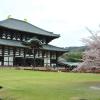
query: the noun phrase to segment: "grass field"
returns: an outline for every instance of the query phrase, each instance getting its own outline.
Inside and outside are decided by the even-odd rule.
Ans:
[[[4,88],[0,89],[0,98],[3,100],[100,100],[100,74],[91,74],[75,73],[71,73],[53,72],[46,72],[28,71],[22,70],[4,69],[0,69],[0,86],[4,86],[2,87]]]

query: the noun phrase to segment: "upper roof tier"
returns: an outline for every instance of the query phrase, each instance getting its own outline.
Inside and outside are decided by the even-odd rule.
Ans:
[[[35,26],[25,21],[20,20],[12,18],[8,18],[8,19],[1,21],[0,22],[0,26],[6,28],[20,31],[31,33],[39,35],[48,36],[52,37],[57,38],[61,35],[57,34],[52,33],[54,32],[50,32]]]

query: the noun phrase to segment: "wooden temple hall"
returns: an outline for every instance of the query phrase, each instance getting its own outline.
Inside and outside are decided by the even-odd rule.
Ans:
[[[1,21],[0,22],[0,66],[33,66],[37,67],[52,66],[58,66],[58,57],[63,54],[63,53],[67,51],[64,48],[56,47],[52,45],[49,45],[49,42],[59,37],[59,35],[51,32],[49,32],[33,25],[25,21],[17,20],[19,19],[8,18],[8,19]]]

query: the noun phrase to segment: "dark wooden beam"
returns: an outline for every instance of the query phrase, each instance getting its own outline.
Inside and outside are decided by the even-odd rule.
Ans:
[[[0,65],[4,66],[4,46],[2,46],[2,58],[3,56],[2,64]]]

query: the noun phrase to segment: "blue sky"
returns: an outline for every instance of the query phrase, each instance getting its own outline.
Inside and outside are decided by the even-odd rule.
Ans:
[[[9,14],[10,16],[11,14],[12,18],[20,19],[22,20],[26,18],[30,23],[46,30],[54,32],[55,34],[59,34],[62,36],[58,39],[56,39],[50,43],[57,46],[65,47],[72,46],[77,46],[84,45],[81,40],[83,38],[85,38],[89,36],[91,34],[84,28],[87,27],[88,27],[94,31],[99,29],[100,21],[100,0],[1,0],[0,5],[0,20],[2,20],[6,19]]]

